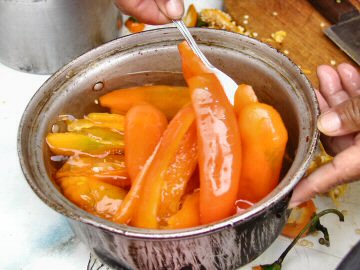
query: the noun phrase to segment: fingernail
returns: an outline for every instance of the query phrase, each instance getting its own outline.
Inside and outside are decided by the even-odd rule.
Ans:
[[[336,112],[330,111],[332,112],[328,112],[320,116],[320,117],[317,124],[320,131],[326,134],[333,133],[341,128],[341,122],[340,118]]]
[[[176,0],[170,0],[166,3],[165,7],[167,14],[168,17],[172,19],[179,19],[182,17],[183,13],[183,6],[181,2],[182,1]]]

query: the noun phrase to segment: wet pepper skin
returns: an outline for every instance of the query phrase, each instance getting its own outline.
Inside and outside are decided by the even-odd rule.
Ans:
[[[186,106],[179,111],[169,124],[162,137],[151,156],[149,157],[140,173],[136,177],[129,192],[117,212],[114,216],[113,221],[120,223],[126,223],[138,227],[155,229],[159,227],[159,209],[161,206],[161,199],[167,174],[173,163],[178,161],[177,155],[183,155],[182,145],[189,145],[188,151],[192,152],[193,144],[188,142],[186,138],[195,138],[187,135],[194,121],[195,117],[192,106]],[[180,175],[182,173],[176,171],[177,169],[181,171],[185,168],[181,166],[175,166],[175,172],[171,170],[171,173]],[[192,173],[188,173],[184,170],[184,174],[190,178]],[[196,155],[191,155],[195,161],[192,162],[196,164]],[[188,166],[193,171],[195,166]]]
[[[163,112],[167,116],[168,120],[172,119],[179,110],[188,103],[190,102],[189,92],[186,87],[162,85],[153,85],[151,86],[139,86],[125,89],[121,89],[110,92],[100,97],[99,99],[101,106],[109,108],[113,114],[114,113],[125,114],[132,106],[142,104],[145,102],[151,104]]]
[[[227,98],[223,88],[215,74],[208,71],[201,61],[193,52],[186,43],[180,43],[179,49],[182,60],[183,73],[190,90],[190,94],[196,117],[198,140],[200,182],[200,195],[199,199],[200,209],[200,220],[202,224],[206,224],[220,220],[230,216],[235,213],[235,203],[237,196],[241,165],[241,148],[240,135],[234,110],[232,106]]]
[[[239,195],[238,199],[249,201],[254,204],[259,201],[272,191],[278,183],[282,165],[288,137],[287,131],[279,113],[271,106],[258,102],[255,94],[251,87],[240,85],[235,96],[235,109],[238,115],[238,123],[241,136],[242,150],[242,167],[239,186]]]
[[[166,117],[162,112],[152,105],[148,104],[134,105],[127,113],[125,119],[125,156],[126,164],[130,178],[135,179],[137,175],[141,170],[147,160],[154,150],[168,124]],[[146,139],[143,137],[146,136]]]

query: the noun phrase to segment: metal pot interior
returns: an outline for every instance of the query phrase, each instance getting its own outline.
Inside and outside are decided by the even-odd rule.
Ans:
[[[65,199],[51,180],[55,168],[50,159],[50,154],[43,139],[55,123],[58,115],[68,114],[80,117],[92,111],[104,111],[96,102],[99,96],[118,88],[147,84],[162,84],[181,85],[185,84],[181,74],[181,64],[176,45],[183,40],[180,34],[173,28],[150,31],[121,38],[106,44],[79,57],[52,76],[39,90],[34,96],[27,107],[20,124],[18,142],[20,159],[23,171],[32,188],[43,201],[59,212],[73,219],[117,233],[133,237],[154,238],[175,238],[192,236],[210,232],[238,224],[263,213],[271,206],[288,196],[295,184],[300,180],[311,160],[316,146],[318,135],[314,124],[319,110],[316,99],[310,84],[299,68],[286,57],[270,47],[251,38],[223,31],[206,29],[197,29],[191,30],[204,53],[214,65],[228,74],[237,82],[252,85],[261,101],[274,106],[281,114],[289,133],[289,139],[287,153],[291,160],[284,163],[281,182],[275,190],[260,202],[239,216],[232,217],[218,223],[180,231],[155,231],[135,228],[116,224],[95,217],[81,210]]]

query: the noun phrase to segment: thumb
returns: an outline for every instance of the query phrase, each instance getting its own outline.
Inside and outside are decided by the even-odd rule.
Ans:
[[[339,136],[351,133],[360,131],[360,96],[355,96],[344,102],[336,106],[335,106],[321,114],[318,120],[317,125],[320,131],[326,135],[331,136]]]
[[[155,1],[159,8],[165,16],[169,18],[174,20],[181,19],[183,15],[184,11],[184,5],[183,0],[155,0]]]

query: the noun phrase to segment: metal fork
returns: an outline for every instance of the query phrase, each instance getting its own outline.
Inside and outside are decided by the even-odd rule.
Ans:
[[[235,92],[238,87],[237,83],[231,78],[226,74],[212,65],[201,51],[198,45],[194,39],[186,26],[182,20],[173,20],[173,22],[184,37],[185,39],[188,43],[191,48],[195,53],[201,59],[208,69],[209,69],[214,73],[215,73],[218,78],[220,81],[227,95],[231,102],[233,101],[233,97]]]

